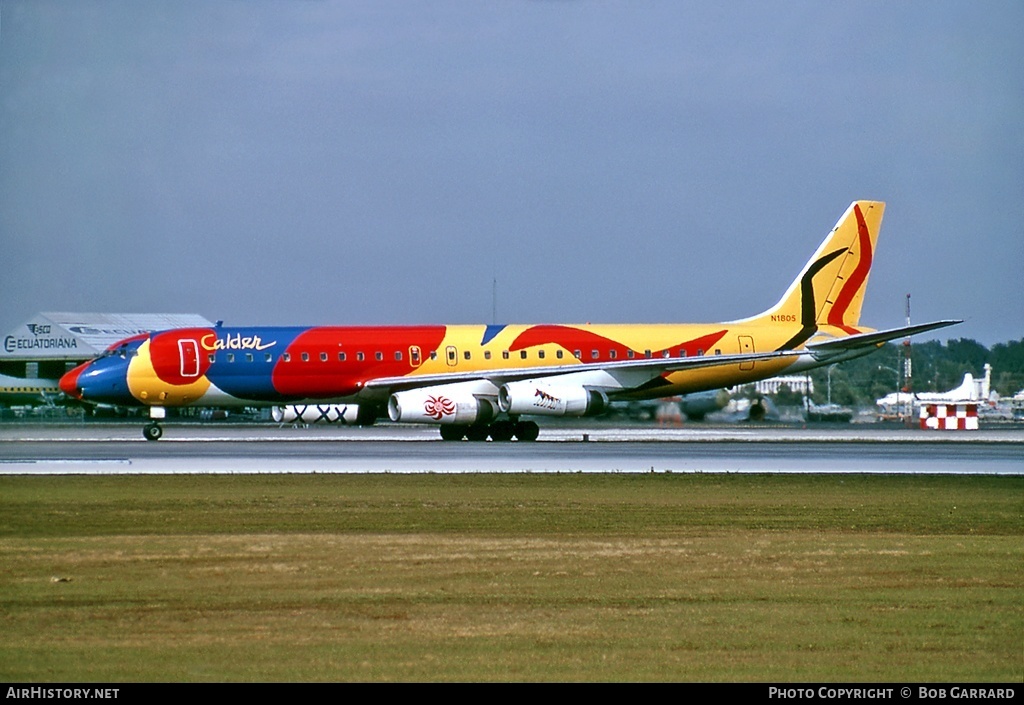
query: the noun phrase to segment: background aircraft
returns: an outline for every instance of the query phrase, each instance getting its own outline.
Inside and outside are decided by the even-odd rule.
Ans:
[[[52,379],[16,377],[0,374],[0,404],[11,406],[19,404],[42,404],[51,405],[57,400],[62,398],[61,392],[56,381]]]
[[[455,326],[183,328],[135,336],[64,376],[59,385],[66,394],[86,402],[148,406],[153,420],[143,434],[153,441],[163,434],[159,422],[167,407],[313,403],[328,402],[352,405],[347,415],[358,423],[369,423],[385,413],[394,422],[437,424],[445,440],[535,440],[540,427],[522,416],[582,416],[602,413],[613,400],[650,399],[722,388],[786,373],[793,373],[867,354],[885,341],[958,323],[946,321],[878,332],[858,326],[861,306],[884,209],[882,202],[853,202],[776,305],[757,316],[730,322],[702,324],[621,325],[465,325]]]
[[[911,401],[915,408],[923,404],[969,402],[989,403],[994,401],[991,389],[991,365],[985,363],[984,367],[985,375],[981,380],[975,380],[973,374],[969,372],[965,373],[962,383],[958,387],[946,392],[917,392],[899,391],[890,393],[876,401],[877,405],[885,410],[898,409]]]

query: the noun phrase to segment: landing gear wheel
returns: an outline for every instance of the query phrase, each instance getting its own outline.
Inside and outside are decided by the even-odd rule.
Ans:
[[[516,426],[510,421],[497,421],[490,425],[490,436],[493,441],[498,442],[507,442],[512,440]]]
[[[473,425],[466,428],[466,437],[471,441],[484,441],[488,438],[489,428],[487,425]]]
[[[162,427],[155,423],[152,423],[144,427],[143,434],[146,440],[151,441],[156,441],[160,439],[162,435]]]
[[[539,428],[538,424],[532,421],[520,421],[515,424],[515,436],[518,440],[526,442],[536,441],[539,435]]]
[[[440,434],[442,439],[446,441],[462,441],[466,434],[464,426],[450,425],[442,425],[440,428]]]

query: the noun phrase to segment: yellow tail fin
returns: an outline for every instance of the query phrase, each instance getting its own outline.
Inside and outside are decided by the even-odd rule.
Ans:
[[[848,208],[777,304],[752,320],[778,321],[798,323],[811,333],[819,326],[835,326],[849,333],[856,333],[863,302],[864,293],[885,206],[884,202],[870,201],[856,201]]]
[[[781,347],[785,349],[795,348],[810,338],[822,326],[832,326],[851,334],[859,333],[858,326],[866,286],[885,206],[881,201],[854,201],[842,216],[777,304],[760,315],[744,320],[753,323],[793,323],[801,325],[801,330]]]

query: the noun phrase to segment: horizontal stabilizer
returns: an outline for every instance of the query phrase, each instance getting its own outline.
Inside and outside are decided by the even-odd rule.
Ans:
[[[850,350],[878,345],[888,341],[950,326],[962,323],[962,320],[945,320],[935,322],[873,332],[857,334],[816,343],[810,343],[805,346],[812,352],[819,351],[827,351]]]

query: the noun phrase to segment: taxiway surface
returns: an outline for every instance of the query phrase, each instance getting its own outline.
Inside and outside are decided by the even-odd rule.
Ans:
[[[913,429],[687,428],[683,429],[584,427],[545,429],[537,443],[442,442],[434,428],[383,426],[375,428],[170,425],[163,441],[144,442],[138,426],[129,424],[35,425],[0,425],[0,474],[234,473],[527,472],[889,473],[1024,474],[1024,431],[930,432]]]

